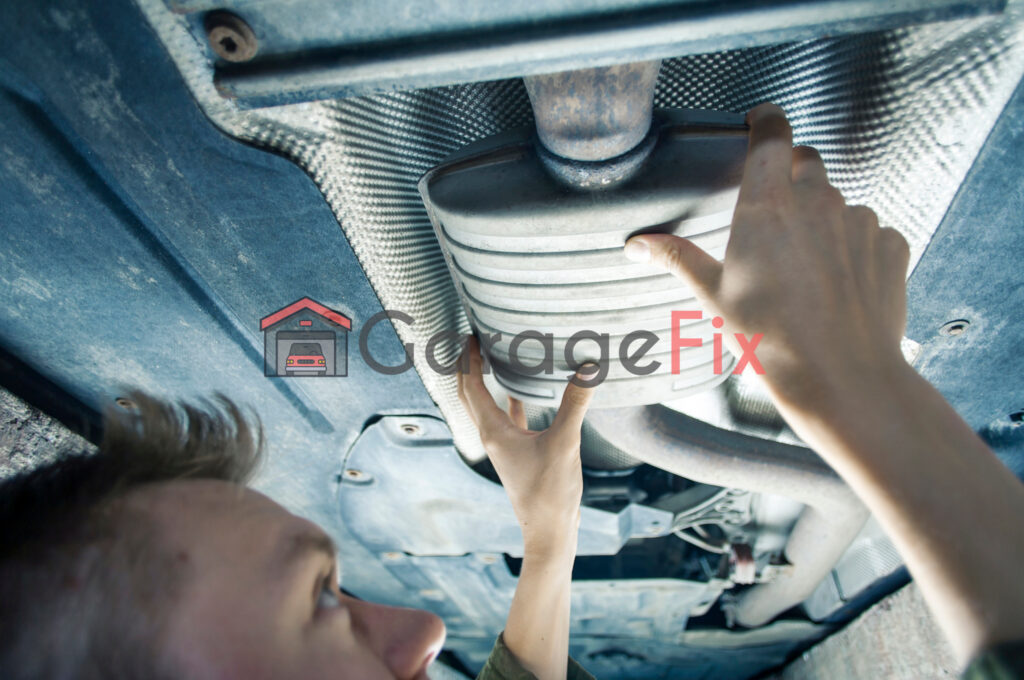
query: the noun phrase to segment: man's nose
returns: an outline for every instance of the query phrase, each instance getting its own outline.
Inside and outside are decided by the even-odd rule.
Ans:
[[[392,673],[402,680],[415,678],[441,651],[445,638],[445,626],[439,617],[427,611],[387,606],[361,601],[350,604],[355,625],[362,628],[368,642]]]

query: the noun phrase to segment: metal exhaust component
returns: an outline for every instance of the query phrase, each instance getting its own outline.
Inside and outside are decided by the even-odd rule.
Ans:
[[[418,186],[474,330],[495,340],[484,345],[499,383],[516,397],[539,405],[557,406],[567,378],[586,360],[602,366],[604,384],[596,396],[598,406],[649,404],[674,399],[715,386],[727,377],[734,358],[714,356],[713,329],[686,284],[651,265],[632,263],[621,254],[624,242],[636,232],[666,232],[687,236],[717,257],[723,256],[746,153],[746,129],[741,115],[704,111],[664,110],[652,115],[652,97],[659,61],[526,79],[538,120],[538,130],[522,129],[482,140],[456,153],[424,175]],[[701,344],[683,343],[677,348],[673,333]]]
[[[527,77],[524,81],[533,109],[539,139],[549,151],[566,159],[582,161],[603,161],[622,155],[639,145],[650,129],[653,110],[653,99],[661,60]]]
[[[546,169],[560,183],[575,189],[606,190],[633,178],[653,151],[658,135],[650,134],[654,105],[654,89],[662,61],[641,61],[610,67],[523,78],[537,125],[537,155]]]
[[[752,628],[765,624],[782,612],[806,600],[830,571],[864,525],[869,513],[845,483],[810,449],[760,439],[714,427],[661,406],[655,405],[641,408],[591,409],[586,421],[611,444],[650,464],[697,482],[789,497],[807,505],[790,534],[784,553],[792,568],[778,576],[774,581],[756,586],[744,592],[734,606],[735,621],[741,625]]]
[[[631,178],[601,192],[570,190],[552,178],[539,159],[532,129],[521,130],[478,142],[427,173],[418,184],[471,324],[485,338],[484,347],[500,384],[519,399],[545,406],[557,406],[568,377],[585,361],[596,361],[605,375],[594,405],[619,406],[658,403],[708,389],[726,379],[734,361],[730,354],[715,362],[714,328],[685,283],[650,264],[629,262],[621,251],[626,239],[638,232],[668,232],[688,237],[717,257],[723,257],[746,152],[747,137],[741,116],[713,112],[663,111],[651,132],[654,149]],[[673,335],[701,343],[678,344]]]
[[[677,312],[701,313],[692,293],[669,274],[625,261],[620,248],[631,233],[664,230],[689,237],[716,256],[723,256],[746,151],[746,130],[738,116],[706,112],[652,111],[651,98],[660,63],[652,62],[525,79],[537,121],[537,138],[525,130],[477,142],[425,175],[419,188],[473,326],[481,335],[497,381],[511,394],[535,404],[556,407],[567,376],[583,361],[596,360],[606,375],[587,422],[612,445],[648,463],[700,483],[785,496],[806,504],[784,549],[792,568],[745,592],[735,604],[735,620],[746,627],[760,626],[808,597],[843,554],[867,518],[867,511],[831,469],[809,450],[721,430],[657,407],[608,410],[601,407],[653,404],[713,387],[729,375],[729,367],[715,369],[710,318],[679,326]],[[640,333],[653,338],[644,362],[628,361]],[[704,344],[681,351],[674,338],[692,336]],[[634,370],[638,365],[655,367],[645,373]]]
[[[651,135],[654,93],[661,61],[650,61],[523,78],[533,108],[539,142],[538,153],[540,160],[556,179],[570,187],[582,189],[606,189],[629,179],[635,174],[654,148],[656,137]]]

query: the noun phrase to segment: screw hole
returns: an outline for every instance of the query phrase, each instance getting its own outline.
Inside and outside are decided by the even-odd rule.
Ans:
[[[954,337],[963,334],[971,323],[965,319],[956,319],[943,324],[939,330],[940,334]]]
[[[360,482],[369,481],[370,477],[369,475],[357,469],[346,469],[344,472],[344,477],[355,482]]]
[[[1009,418],[1011,422],[1018,423],[1024,422],[1024,409],[1022,409],[1009,414]]]
[[[237,51],[238,47],[236,42],[230,37],[225,37],[220,40],[220,44],[225,51],[229,53],[233,53]]]
[[[409,423],[401,424],[400,428],[405,435],[412,436],[417,436],[421,434],[421,427],[415,424]]]
[[[115,404],[119,407],[125,410],[129,411],[133,411],[137,409],[137,406],[134,401],[125,397],[117,397],[115,400]]]

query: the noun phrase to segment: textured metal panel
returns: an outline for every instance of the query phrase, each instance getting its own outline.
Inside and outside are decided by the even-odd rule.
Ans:
[[[915,258],[922,252],[973,159],[1024,70],[1019,6],[1014,2],[1004,16],[954,21],[890,31],[672,59],[663,64],[655,105],[743,111],[766,99],[781,103],[792,116],[798,141],[820,147],[833,180],[852,201],[867,204],[879,213],[882,223],[900,229],[911,243]],[[469,330],[415,185],[419,176],[446,156],[473,141],[531,122],[531,112],[521,80],[447,87],[353,99],[243,111],[216,91],[205,49],[190,33],[186,18],[171,13],[160,0],[138,0],[205,112],[228,133],[277,150],[303,166],[320,186],[385,307],[405,311],[417,319],[412,327],[396,324],[401,339],[416,343],[416,367],[452,429],[461,452],[473,458],[483,454],[476,433],[457,401],[454,378],[434,374],[421,356],[426,340],[439,329]],[[455,359],[455,346],[442,346],[439,358]]]
[[[205,49],[204,10],[230,8],[251,24],[260,48],[250,63],[219,63],[215,73],[218,87],[249,107],[266,106],[535,74],[542,74],[745,47],[813,39],[976,15],[1001,10],[1006,0],[744,0],[740,2],[709,2],[698,0],[522,0],[513,3],[440,0],[352,0],[342,3],[331,0],[166,0],[167,7],[183,15]]]
[[[1024,478],[1024,365],[1020,359],[1024,325],[1024,271],[1021,266],[1024,249],[1024,171],[1020,162],[1024,154],[1024,82],[1015,93],[972,168],[923,259],[908,283],[908,293],[926,302],[909,310],[908,335],[921,342],[917,369],[936,386],[1015,474]],[[960,335],[945,334],[939,329],[956,318],[968,324]]]

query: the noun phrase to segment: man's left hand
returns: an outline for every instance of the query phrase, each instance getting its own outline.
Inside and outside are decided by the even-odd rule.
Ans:
[[[559,556],[568,546],[575,550],[575,535],[578,528],[583,484],[579,449],[582,423],[595,387],[587,385],[586,365],[567,386],[560,407],[550,427],[540,432],[529,430],[522,402],[509,396],[509,413],[503,412],[483,383],[483,362],[476,338],[471,338],[466,348],[469,362],[459,361],[460,368],[468,363],[469,373],[458,372],[459,398],[479,430],[482,443],[509,497],[522,530],[526,552],[535,555]]]

